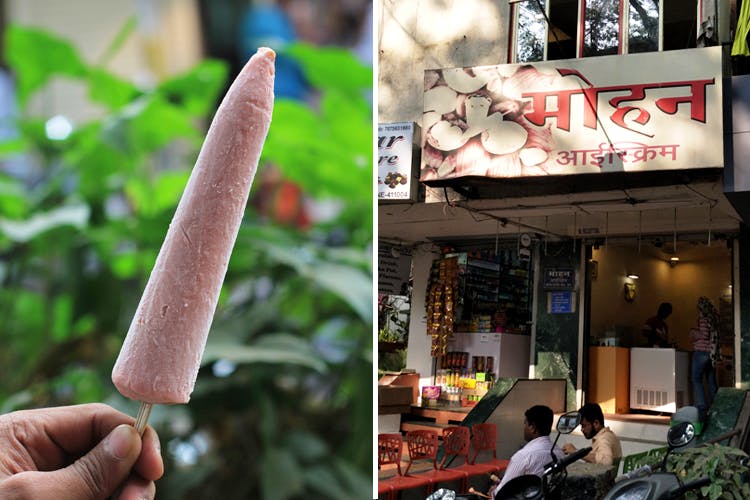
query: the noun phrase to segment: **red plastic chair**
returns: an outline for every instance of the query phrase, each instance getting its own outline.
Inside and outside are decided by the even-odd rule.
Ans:
[[[441,469],[446,468],[445,463],[450,456],[463,457],[463,463],[455,466],[449,467],[450,470],[461,471],[465,473],[465,477],[462,486],[464,492],[468,491],[470,478],[492,474],[496,474],[498,471],[495,465],[482,463],[476,464],[471,464],[469,460],[470,440],[470,431],[468,427],[464,426],[450,426],[443,429],[443,449],[445,454],[440,464]]]
[[[470,464],[477,467],[481,466],[485,467],[488,473],[498,474],[506,470],[510,460],[496,458],[497,428],[495,424],[491,423],[480,423],[472,425],[472,442],[473,452],[469,461]],[[490,460],[476,463],[477,456],[483,451],[492,451],[492,457]]]
[[[405,473],[408,474],[409,469],[415,460],[430,460],[433,466],[431,470],[417,473],[417,477],[427,478],[431,481],[428,487],[428,494],[433,492],[437,483],[444,482],[458,481],[461,485],[465,484],[468,475],[465,471],[449,469],[442,469],[437,465],[438,435],[437,431],[431,430],[416,430],[407,432],[406,437],[409,454],[409,461]],[[441,466],[445,463],[446,457],[444,457]]]
[[[378,465],[379,469],[383,465],[396,464],[397,476],[378,480],[378,495],[385,494],[388,500],[397,500],[398,492],[404,490],[415,488],[425,488],[425,492],[429,493],[432,484],[429,477],[411,476],[401,472],[401,462],[403,447],[403,439],[400,433],[393,434],[378,434]]]

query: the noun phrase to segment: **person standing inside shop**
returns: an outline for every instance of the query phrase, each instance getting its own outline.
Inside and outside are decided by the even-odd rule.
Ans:
[[[582,458],[588,462],[606,465],[617,465],[622,457],[622,450],[620,442],[617,436],[611,431],[609,427],[605,427],[603,413],[599,404],[595,403],[588,403],[580,408],[579,412],[581,416],[581,429],[585,437],[592,440],[592,451]],[[567,443],[562,446],[563,451],[567,454],[573,453],[578,450],[571,443]]]
[[[647,319],[643,327],[642,332],[647,338],[647,347],[671,347],[668,338],[668,326],[665,321],[671,314],[673,310],[671,302],[664,302],[659,305],[656,315]]]
[[[718,312],[710,300],[702,295],[698,300],[696,325],[691,329],[691,335],[693,342],[693,351],[691,365],[691,378],[694,396],[694,404],[699,411],[701,418],[705,417],[708,407],[714,399],[717,391],[717,384],[715,370],[715,366],[719,359],[719,334],[718,329],[719,317]],[[708,399],[705,393],[703,384],[704,376],[708,387]]]

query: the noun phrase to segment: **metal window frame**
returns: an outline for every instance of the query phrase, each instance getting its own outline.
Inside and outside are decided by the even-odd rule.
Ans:
[[[508,61],[512,63],[519,63],[517,56],[518,52],[519,30],[518,25],[519,10],[515,4],[528,1],[543,2],[544,12],[548,20],[549,18],[551,0],[508,0],[510,8],[510,16],[511,22]],[[629,53],[629,26],[630,6],[628,0],[619,0],[619,32],[617,53],[620,55]],[[576,58],[583,57],[584,48],[586,0],[578,0],[577,36],[576,53]],[[659,30],[657,43],[658,51],[663,53],[664,47],[664,1],[658,2]],[[549,23],[545,22],[545,41],[542,61],[548,61],[548,53]]]

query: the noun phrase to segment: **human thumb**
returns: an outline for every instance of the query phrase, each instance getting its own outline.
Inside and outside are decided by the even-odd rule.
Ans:
[[[88,453],[66,468],[47,473],[48,478],[56,480],[52,484],[56,484],[59,494],[47,498],[66,498],[86,500],[95,500],[107,498],[126,480],[141,452],[141,441],[139,435],[132,426],[123,424],[117,427],[104,439]]]

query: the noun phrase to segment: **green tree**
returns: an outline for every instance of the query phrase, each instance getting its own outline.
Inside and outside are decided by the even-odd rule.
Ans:
[[[277,167],[284,177],[300,186],[309,200],[334,206],[334,215],[305,229],[274,223],[249,204],[226,277],[195,391],[188,405],[155,407],[150,422],[160,432],[168,468],[158,486],[160,498],[360,498],[371,496],[372,427],[372,112],[369,100],[373,72],[344,50],[295,45],[288,50],[299,61],[317,93],[316,105],[278,99],[261,163]],[[16,135],[0,144],[0,342],[0,411],[102,400],[134,415],[137,404],[120,396],[110,382],[110,371],[144,286],[226,80],[227,65],[208,59],[189,71],[145,90],[107,70],[106,63],[134,26],[131,21],[97,65],[85,62],[70,43],[40,30],[11,25],[5,33],[6,57],[16,84],[18,116],[14,123]],[[55,78],[71,79],[83,85],[102,116],[76,127],[70,134],[56,137],[46,131],[50,117],[33,115],[28,104],[33,95]]]

